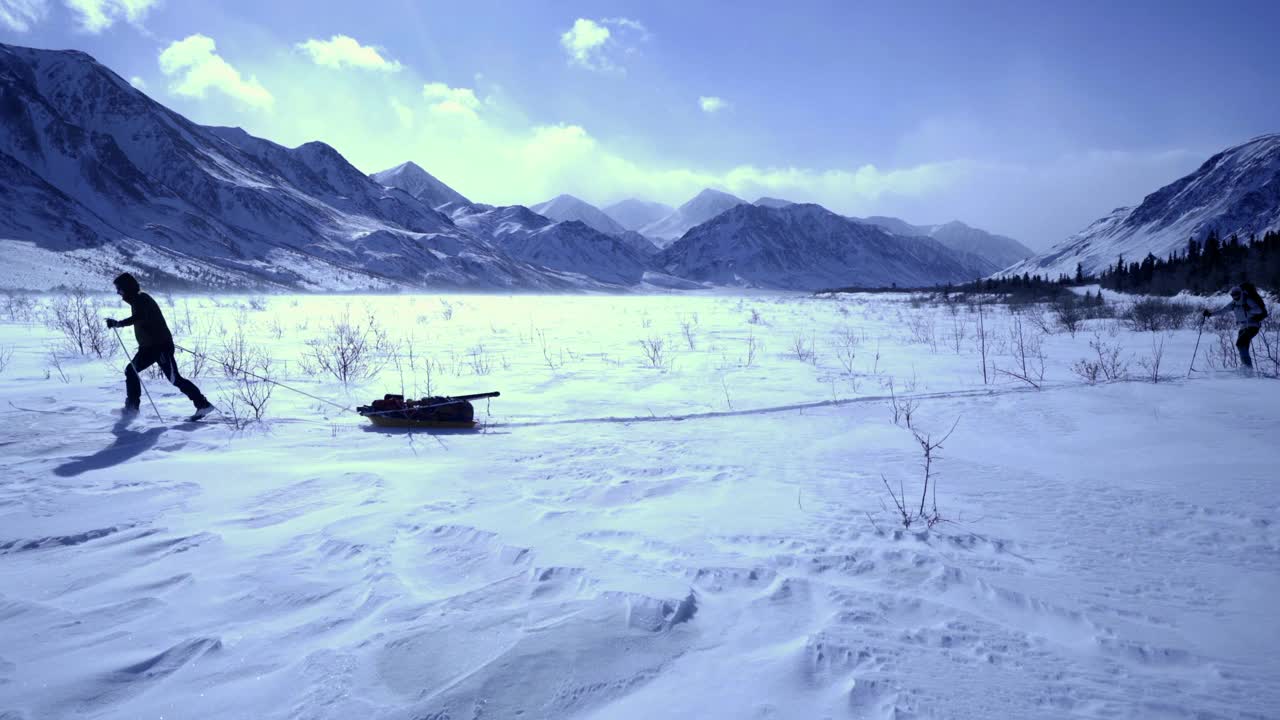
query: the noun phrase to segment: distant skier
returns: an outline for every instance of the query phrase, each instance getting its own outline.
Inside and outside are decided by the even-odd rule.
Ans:
[[[1230,291],[1231,301],[1216,311],[1204,310],[1203,316],[1207,318],[1230,309],[1234,314],[1239,330],[1236,344],[1242,365],[1251,373],[1253,364],[1250,352],[1251,341],[1260,331],[1262,322],[1267,316],[1265,305],[1257,291],[1251,284],[1243,283],[1239,286],[1232,287]]]
[[[141,396],[141,384],[138,373],[157,363],[165,377],[192,401],[196,409],[190,420],[197,420],[214,411],[214,407],[191,381],[180,376],[176,363],[174,340],[159,306],[151,296],[141,291],[138,280],[128,273],[122,273],[112,282],[121,298],[132,307],[133,314],[124,320],[106,319],[107,328],[133,326],[138,347],[137,352],[125,370],[127,396],[124,411],[126,415],[138,414]]]

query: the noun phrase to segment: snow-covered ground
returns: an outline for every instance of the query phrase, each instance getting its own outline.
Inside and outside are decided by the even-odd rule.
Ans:
[[[160,298],[180,344],[217,356],[242,326],[247,344],[273,358],[272,374],[289,385],[349,407],[401,388],[414,395],[501,390],[502,397],[477,407],[485,432],[435,435],[373,430],[361,417],[278,388],[260,425],[182,424],[190,405],[161,379],[146,376],[160,413],[120,423],[123,358],[50,360],[61,337],[37,322],[1,320],[0,430],[0,719],[63,718],[1191,718],[1278,717],[1280,563],[1279,382],[1209,369],[1218,338],[1206,331],[1194,379],[1185,379],[1197,332],[1134,333],[1106,320],[1045,337],[1042,390],[999,373],[984,385],[973,313],[884,295],[823,299],[794,295],[691,294],[617,297],[464,296]],[[340,316],[375,317],[401,360],[348,388],[305,368],[306,345]],[[937,439],[957,425],[933,462],[941,524],[901,531],[885,483],[919,501],[922,454],[903,417],[895,424],[889,394],[917,403],[910,424]],[[1087,386],[1069,366],[1096,353],[1089,342],[1119,348],[1129,380]],[[985,311],[992,364],[1012,370],[1011,316],[1002,308]],[[210,365],[195,381],[220,405],[236,383]],[[1164,339],[1163,381],[1152,385],[1139,363]],[[663,343],[657,368],[640,342]],[[113,297],[101,316],[127,314]]]

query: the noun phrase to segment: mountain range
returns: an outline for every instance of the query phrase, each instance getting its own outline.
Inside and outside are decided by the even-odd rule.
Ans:
[[[763,198],[756,205],[709,188],[677,208],[633,198],[600,209],[566,194],[531,208],[474,203],[411,161],[367,176],[333,148],[315,141],[290,149],[235,128],[201,126],[160,105],[82,52],[38,50],[0,44],[0,166],[7,181],[0,188],[0,255],[7,267],[5,286],[37,288],[104,283],[119,270],[134,270],[153,284],[209,288],[290,288],[314,290],[433,288],[498,288],[548,290],[686,285],[690,282],[799,289],[844,285],[924,285],[972,279],[993,269],[980,258],[983,243],[952,249],[941,233],[913,231],[906,235],[840,216],[821,207]]]

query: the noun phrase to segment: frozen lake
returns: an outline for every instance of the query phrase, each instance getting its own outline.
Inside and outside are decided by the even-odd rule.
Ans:
[[[122,353],[102,359],[69,354],[61,334],[40,323],[52,299],[0,316],[0,460],[0,718],[854,718],[1273,717],[1280,702],[1280,621],[1272,608],[1280,590],[1279,382],[1230,372],[1216,332],[1204,332],[1193,379],[1186,379],[1197,331],[1137,332],[1112,319],[1086,320],[1073,336],[1044,313],[923,303],[907,296],[685,294],[652,296],[273,296],[262,298],[157,295],[179,344],[213,358],[192,379],[226,411],[238,385],[215,361],[232,352],[287,385],[349,408],[401,389],[410,396],[502,391],[476,408],[482,433],[377,432],[356,414],[277,388],[260,423],[187,425],[190,404],[160,377],[143,374],[163,421],[148,406],[129,424],[112,414],[123,402]],[[911,427],[936,441],[955,428],[932,461],[940,524],[903,529],[886,485],[920,503],[923,455]],[[313,354],[342,318],[369,343],[370,362],[344,387]],[[1072,366],[1104,350],[1128,366],[1123,381],[1088,384]],[[94,317],[125,317],[128,309],[112,296]]]

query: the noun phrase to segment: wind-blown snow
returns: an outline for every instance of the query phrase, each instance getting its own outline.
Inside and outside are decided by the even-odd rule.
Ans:
[[[889,298],[703,294],[656,297],[308,297],[160,299],[181,343],[217,350],[236,326],[276,360],[276,373],[293,387],[349,405],[404,386],[415,394],[502,390],[503,396],[478,409],[487,433],[434,435],[374,431],[356,416],[278,389],[265,427],[236,432],[225,424],[187,425],[173,420],[190,406],[160,379],[145,378],[165,420],[116,421],[122,360],[63,360],[68,382],[45,375],[56,336],[39,326],[0,322],[0,349],[15,348],[0,390],[0,718],[582,718],[1269,717],[1280,700],[1274,598],[1280,590],[1276,431],[1280,382],[1207,373],[1182,381],[1196,335],[1184,330],[1166,338],[1167,382],[1081,386],[1066,366],[1088,353],[1092,332],[1145,358],[1152,338],[1092,321],[1078,336],[1050,335],[1045,390],[982,384],[975,347],[912,343],[910,326],[973,329],[976,316]],[[305,343],[341,314],[376,316],[396,340],[416,336],[413,371],[407,344],[380,376],[346,389],[298,369]],[[895,530],[882,478],[917,493],[921,457],[909,431],[891,421],[889,381],[897,395],[918,398],[913,425],[938,437],[960,419],[937,464],[937,506],[953,523],[906,533]],[[670,360],[660,369],[647,365],[638,340],[663,339]],[[197,381],[217,402],[233,383],[211,367]],[[816,344],[817,359],[802,362],[792,352],[797,337]],[[1009,316],[989,309],[986,327],[1006,334]],[[853,347],[850,371],[837,356],[840,347]]]

